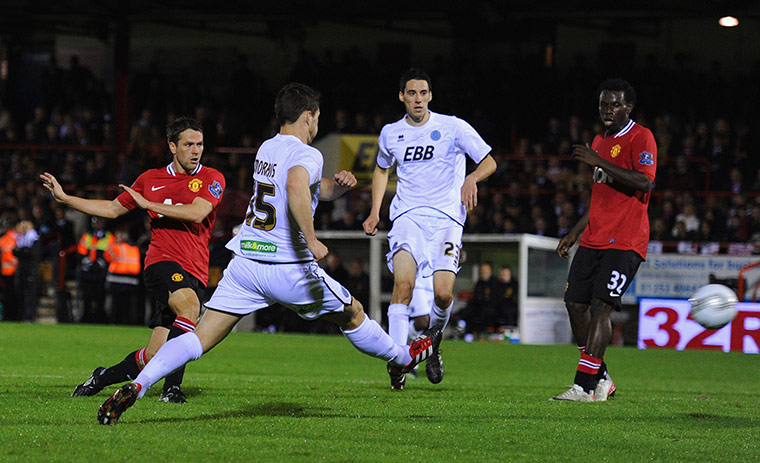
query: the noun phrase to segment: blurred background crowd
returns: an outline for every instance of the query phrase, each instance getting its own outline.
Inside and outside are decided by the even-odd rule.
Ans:
[[[128,131],[126,147],[117,150],[114,129],[114,90],[106,78],[81,63],[76,53],[60,64],[54,54],[47,56],[36,79],[15,78],[0,88],[0,235],[15,234],[29,251],[18,260],[32,259],[31,278],[62,290],[68,281],[97,294],[80,309],[84,321],[142,323],[144,316],[137,307],[132,315],[118,318],[102,313],[103,301],[118,286],[105,283],[109,273],[108,250],[123,242],[144,253],[150,236],[145,214],[133,213],[108,223],[57,205],[39,184],[38,173],[51,171],[70,193],[92,198],[113,199],[120,183],[129,185],[141,172],[170,162],[164,130],[167,122],[181,115],[193,115],[204,124],[205,149],[203,162],[224,172],[228,187],[218,213],[211,259],[212,266],[223,267],[229,257],[223,245],[245,213],[251,190],[251,172],[257,146],[279,130],[272,116],[272,100],[282,83],[292,80],[305,82],[324,92],[319,138],[332,133],[376,135],[384,125],[404,115],[397,97],[397,76],[412,62],[390,63],[382,52],[374,58],[353,47],[339,53],[301,48],[278,84],[266,78],[267,69],[242,52],[231,61],[203,63],[205,79],[168,70],[156,59],[129,69]],[[491,146],[499,169],[479,189],[479,206],[469,215],[465,233],[510,234],[522,232],[561,238],[576,222],[588,206],[592,177],[589,168],[570,159],[573,144],[590,142],[602,130],[596,108],[596,86],[607,77],[621,76],[631,82],[640,96],[631,118],[652,130],[658,145],[658,172],[650,208],[652,245],[649,252],[760,254],[760,164],[755,107],[760,97],[760,60],[746,63],[739,72],[725,72],[725,60],[698,67],[689,52],[677,53],[667,62],[653,52],[634,61],[608,53],[579,53],[563,67],[549,63],[540,55],[515,55],[499,62],[485,61],[461,48],[429,59],[426,69],[433,79],[433,111],[457,115],[471,123]],[[320,230],[359,230],[370,209],[369,188],[355,189],[342,204],[320,204],[315,220]],[[34,320],[36,314],[7,308],[5,318]],[[347,262],[342,271],[361,274],[362,262]],[[4,291],[23,294],[4,272]],[[383,228],[388,230],[386,201]],[[39,287],[37,297],[45,296],[46,287]]]

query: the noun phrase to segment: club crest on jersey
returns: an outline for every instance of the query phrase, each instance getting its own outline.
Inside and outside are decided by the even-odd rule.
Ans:
[[[644,151],[638,156],[640,157],[639,162],[640,164],[644,165],[648,165],[650,166],[654,164],[654,154],[649,152]]]
[[[620,154],[621,150],[621,146],[618,144],[617,144],[613,146],[610,151],[610,156],[613,158],[615,158]]]
[[[441,133],[437,130],[433,130],[430,135],[430,138],[434,141],[438,141],[441,137]]]
[[[188,187],[193,193],[197,193],[201,188],[203,184],[203,183],[200,179],[194,178],[188,183]]]
[[[209,191],[212,195],[213,196],[218,199],[221,197],[223,191],[222,188],[221,184],[217,181],[215,180],[209,187]]]
[[[184,277],[182,274],[178,273],[175,273],[170,277],[173,282],[179,282],[183,281]]]

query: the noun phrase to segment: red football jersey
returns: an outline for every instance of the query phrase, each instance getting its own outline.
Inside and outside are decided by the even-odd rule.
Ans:
[[[613,179],[604,173],[603,169],[595,168],[588,224],[581,238],[581,245],[595,249],[608,249],[631,250],[646,258],[650,230],[647,210],[651,192],[645,193],[638,191],[633,192],[618,188]],[[622,130],[615,134],[595,136],[592,146],[599,156],[623,168],[644,173],[653,182],[656,174],[657,150],[655,140],[651,131],[631,120]]]
[[[217,170],[200,164],[191,175],[176,172],[171,164],[165,167],[148,170],[139,176],[132,186],[135,191],[140,193],[149,201],[174,205],[191,204],[197,196],[210,201],[214,208],[201,223],[184,222],[148,211],[151,227],[151,241],[146,254],[145,263],[146,267],[154,263],[164,261],[175,261],[206,285],[208,281],[209,253],[209,243],[217,212],[217,207],[221,201],[225,185],[224,176]],[[138,207],[131,195],[124,191],[117,198],[122,205],[131,210]]]

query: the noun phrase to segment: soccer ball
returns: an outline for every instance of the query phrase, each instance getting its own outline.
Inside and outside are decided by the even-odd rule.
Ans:
[[[691,317],[706,329],[715,330],[721,328],[734,319],[737,314],[736,306],[738,299],[733,290],[721,284],[709,284],[698,289],[689,300],[691,304]]]

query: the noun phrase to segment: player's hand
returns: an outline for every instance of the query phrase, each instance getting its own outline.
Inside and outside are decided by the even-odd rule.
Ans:
[[[66,195],[61,186],[57,180],[52,174],[46,172],[42,174],[41,173],[40,178],[44,187],[51,192],[53,198],[58,202],[62,202]]]
[[[150,202],[146,199],[139,193],[135,191],[131,188],[123,184],[119,184],[119,187],[131,195],[139,207],[143,209],[147,209]]]
[[[576,243],[577,237],[571,233],[562,238],[559,243],[556,249],[557,254],[561,257],[567,259],[569,256],[569,251],[571,247]]]
[[[354,188],[357,184],[357,180],[352,172],[344,170],[334,174],[333,179],[337,185],[343,188],[348,189]]]
[[[466,177],[463,185],[461,191],[461,199],[463,206],[464,204],[468,212],[474,209],[477,205],[477,190],[477,183],[473,180],[467,177]]]
[[[573,159],[578,160],[593,167],[595,167],[599,165],[598,161],[601,159],[597,153],[587,144],[583,145],[579,144],[574,144],[572,154]]]
[[[315,239],[312,243],[307,243],[307,247],[312,253],[316,262],[317,262],[326,257],[329,253],[328,248],[320,241]]]
[[[377,226],[380,220],[378,216],[370,215],[363,223],[363,228],[366,234],[370,236],[376,235],[378,231]]]

